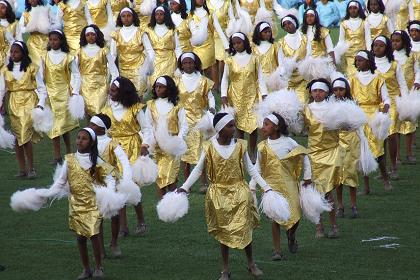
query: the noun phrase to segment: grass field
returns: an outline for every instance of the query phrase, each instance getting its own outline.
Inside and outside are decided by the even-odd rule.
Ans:
[[[315,240],[315,227],[307,221],[303,220],[297,234],[300,249],[296,255],[288,254],[286,240],[284,231],[282,235],[287,261],[271,262],[272,247],[270,222],[266,217],[261,217],[261,225],[254,233],[254,253],[257,265],[264,271],[264,279],[419,279],[420,247],[419,230],[420,222],[418,217],[420,190],[418,183],[420,179],[419,165],[401,165],[400,170],[400,180],[393,183],[395,190],[391,193],[386,193],[380,183],[372,179],[373,194],[367,197],[360,197],[358,203],[360,218],[352,220],[347,218],[338,220],[341,236],[336,240]],[[52,158],[52,148],[49,140],[45,139],[35,147],[35,162],[39,178],[33,181],[25,180],[15,180],[13,176],[17,170],[17,164],[13,154],[0,150],[0,265],[4,267],[4,271],[0,271],[0,279],[10,280],[32,279],[75,279],[81,271],[81,266],[74,234],[67,229],[68,204],[66,200],[54,202],[52,206],[35,213],[14,213],[9,206],[9,198],[14,191],[32,186],[44,187],[51,183],[53,168],[48,163]],[[105,258],[104,267],[107,279],[218,279],[221,265],[218,243],[207,234],[204,216],[204,196],[197,193],[198,184],[190,196],[190,210],[188,215],[175,224],[166,224],[158,220],[155,208],[158,199],[153,186],[142,188],[145,214],[149,230],[145,237],[136,237],[132,235],[119,241],[124,256],[120,259]],[[247,272],[244,251],[231,250],[231,263],[232,279],[251,279]],[[128,212],[130,228],[133,232],[135,225],[134,212],[131,207]],[[362,240],[384,236],[393,237],[397,239],[366,242]],[[109,221],[105,221],[106,242],[109,242],[110,228]],[[392,249],[382,247],[393,243],[399,244]],[[420,160],[420,152],[418,147],[415,154]],[[345,201],[347,206],[349,200],[346,189]],[[304,138],[298,138],[299,142],[306,144]],[[347,215],[351,210],[346,206]]]

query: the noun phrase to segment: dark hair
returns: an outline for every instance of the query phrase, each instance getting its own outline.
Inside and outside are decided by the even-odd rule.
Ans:
[[[169,101],[170,102],[175,106],[177,105],[179,98],[179,91],[174,81],[170,76],[164,75],[165,76],[160,76],[163,77],[166,81],[167,97]],[[153,99],[157,99],[158,97],[155,89],[157,78],[153,85],[152,92],[152,97]]]
[[[240,32],[237,33],[242,33],[240,34],[244,35],[245,40],[241,40],[244,42],[245,51],[249,54],[253,53],[252,52],[252,49],[250,45],[249,39],[248,38],[244,33]],[[229,40],[229,54],[234,55],[238,52],[233,47],[232,35]]]
[[[140,25],[140,20],[138,15],[132,8],[128,7],[127,8],[131,10],[133,18],[133,25],[137,27]],[[123,25],[120,12],[119,11],[116,22],[116,26],[121,27],[123,27]]]
[[[382,14],[384,14],[385,10],[385,6],[382,0],[375,0],[378,2],[379,8],[379,12]],[[371,12],[370,7],[370,5],[372,0],[368,0],[366,6],[367,10],[370,12]]]
[[[153,10],[150,20],[150,22],[148,25],[149,27],[154,28],[156,25],[157,24],[155,16],[157,8],[162,7],[164,10],[164,23],[167,27],[169,29],[174,29],[175,27],[175,26],[172,20],[169,10],[164,6],[160,6],[158,7],[154,9]]]
[[[297,18],[295,18],[297,17],[291,14],[289,14],[285,16],[281,19],[281,26],[283,29],[283,24],[282,22],[285,17],[289,17],[293,19],[295,22],[296,26],[296,30],[299,29],[299,22]]]
[[[128,108],[132,106],[137,103],[140,103],[140,99],[137,93],[137,91],[133,83],[127,78],[123,77],[119,76],[121,77],[117,77],[114,81],[116,81],[119,83],[117,100],[116,101],[122,104],[124,108]]]
[[[97,25],[93,24],[89,25],[88,25],[83,28],[80,35],[80,47],[83,47],[87,45],[88,44],[86,38],[85,32],[88,27],[92,27],[94,30],[96,34],[96,41],[95,43],[101,48],[103,48],[105,45],[104,35]]]
[[[272,113],[278,120],[278,124],[277,124],[279,128],[278,131],[281,135],[286,136],[288,136],[289,135],[288,126],[286,123],[286,122],[282,116],[277,113],[273,112]]]
[[[110,128],[112,124],[111,118],[108,115],[101,113],[97,114],[95,116],[101,119],[104,124],[106,128],[106,129],[110,129]]]
[[[358,17],[364,20],[365,18],[366,20],[366,16],[363,10],[363,8],[359,2],[357,1],[350,1],[347,5],[346,10],[346,14],[344,18],[346,20],[348,20],[350,17],[349,11],[349,7],[350,3],[355,2],[358,4]]]
[[[323,26],[320,23],[318,12],[314,9],[307,9],[304,14],[303,17],[303,21],[302,25],[301,30],[303,34],[307,34],[308,25],[306,19],[307,12],[310,11],[308,10],[314,11],[315,19],[314,27],[315,25],[314,41],[315,41],[319,42],[322,38],[321,37],[321,30]]]
[[[316,9],[316,5],[315,1],[311,1],[309,5],[305,2],[307,1],[303,1],[304,3],[303,2],[303,7],[305,10],[309,8],[314,9]]]
[[[20,71],[22,71],[26,72],[26,71],[28,67],[32,62],[31,58],[29,56],[29,52],[26,44],[22,41],[15,41],[11,46],[15,45],[16,46],[17,46],[22,50],[23,54],[23,55],[20,66]],[[12,72],[14,63],[11,57],[9,59],[9,64],[8,62],[7,68],[10,72],[11,70]],[[16,42],[18,42],[23,45],[21,46]]]
[[[188,52],[194,55],[194,61],[196,72],[198,72],[202,73],[202,63],[199,57],[193,52]],[[182,55],[178,58],[177,65],[178,69],[182,72],[182,60],[181,62]]]
[[[29,4],[29,0],[25,0],[25,11],[29,12],[30,10],[31,12],[32,7],[30,3]],[[38,5],[44,6],[44,4],[43,0],[38,0]]]
[[[195,1],[197,0],[191,0],[191,5],[190,12],[193,16],[194,14],[194,12],[196,8],[196,6]],[[206,10],[208,15],[210,15],[210,12],[207,6],[206,1],[207,0],[204,0],[203,7]]]
[[[14,12],[12,7],[8,1],[4,1],[6,5],[6,19],[9,24],[13,23],[14,21],[15,23],[16,17],[16,16]]]
[[[98,175],[96,172],[97,158],[98,160],[99,154],[97,144],[97,138],[93,139],[89,131],[84,128],[83,128],[78,131],[79,134],[82,131],[87,133],[89,137],[90,141],[90,148],[89,155],[92,165],[90,169],[90,174],[94,179],[98,179]]]
[[[353,99],[351,95],[350,88],[350,84],[349,86],[348,80],[342,77],[340,77],[336,79],[332,82],[332,88],[333,90],[333,85],[335,81],[341,81],[345,83],[345,94],[344,98],[350,100],[352,100]]]
[[[397,35],[401,36],[401,38],[403,43],[403,47],[405,50],[407,58],[410,55],[412,46],[410,37],[406,31],[402,30],[396,30],[391,34],[391,38],[392,40],[392,36]]]
[[[161,0],[159,0],[154,1],[156,2],[156,7],[162,6],[163,7],[168,8],[169,1],[167,0],[163,0],[166,2],[162,3],[159,1]]]
[[[307,88],[310,93],[311,89],[311,88],[314,83],[319,82],[326,84],[328,86],[327,99],[331,94],[331,85],[329,81],[327,79],[323,78],[318,78],[320,79],[315,79],[308,83],[306,88]]]
[[[52,6],[57,4],[53,1],[55,0],[51,0],[50,3],[51,7]],[[62,3],[67,4],[68,0],[61,0],[61,2],[64,2]]]
[[[185,10],[187,10],[186,6],[187,8],[186,1],[184,0],[179,0],[181,18],[184,19],[186,19],[188,15],[187,11]]]
[[[407,26],[407,30],[410,31],[410,27],[412,24],[416,24],[420,25],[420,20],[411,20],[413,21],[409,21]]]
[[[394,58],[393,54],[392,45],[390,39],[388,37],[381,35],[379,36],[377,36],[372,42],[371,46],[371,50],[374,56],[374,52],[373,48],[375,40],[379,37],[381,37],[385,38],[386,43],[385,54],[385,55],[390,63],[391,62],[395,59]]]
[[[260,45],[261,41],[261,33],[263,31],[269,27],[267,27],[265,28],[261,31],[260,32],[260,28],[261,24],[265,23],[269,24],[268,23],[263,21],[259,23],[255,26],[252,38],[252,40],[256,45]],[[273,36],[271,33],[271,38],[267,41],[272,44],[273,44],[274,40]],[[272,29],[270,24],[270,28]]]
[[[69,53],[69,48],[66,37],[65,37],[64,33],[62,33],[57,30],[52,30],[54,31],[49,32],[48,37],[49,37],[54,34],[55,36],[56,34],[59,38],[61,43],[60,47],[61,51],[66,52],[64,53]],[[48,43],[47,49],[48,51],[52,49],[51,48]]]
[[[372,74],[374,74],[376,69],[377,69],[375,62],[374,56],[373,53],[367,50],[360,50],[360,51],[365,52],[368,56],[369,66],[369,70],[370,70]],[[357,62],[354,62],[354,65],[357,69],[356,63]],[[359,51],[357,52],[355,53],[357,54]]]
[[[216,114],[215,115],[213,119],[213,127],[216,127],[217,123],[224,117],[229,114],[224,112],[220,112]]]

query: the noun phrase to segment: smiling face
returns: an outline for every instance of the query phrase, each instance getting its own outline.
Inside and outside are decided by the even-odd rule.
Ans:
[[[20,62],[22,60],[23,56],[23,51],[21,47],[15,44],[14,43],[11,47],[10,52],[10,56],[13,62]]]
[[[133,14],[127,11],[126,11],[122,13],[121,14],[121,21],[124,26],[131,26],[133,22]]]
[[[86,153],[90,152],[91,146],[90,140],[90,136],[88,132],[84,130],[80,130],[82,131],[79,131],[76,138],[76,142],[77,150],[81,153]]]
[[[313,89],[315,90],[311,90],[311,95],[314,101],[317,102],[322,102],[327,97],[328,93],[321,89]]]
[[[53,33],[49,35],[49,39],[48,43],[50,47],[54,50],[59,50],[61,47],[61,42],[60,38],[58,34]]]
[[[386,44],[384,42],[377,40],[375,40],[373,46],[373,51],[375,56],[378,57],[384,57],[386,53]]]
[[[244,41],[241,39],[237,37],[233,37],[232,39],[232,43],[233,47],[236,51],[240,53],[244,51],[245,49]]]

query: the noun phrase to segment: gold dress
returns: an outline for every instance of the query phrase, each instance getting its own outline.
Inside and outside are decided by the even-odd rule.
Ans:
[[[68,102],[71,95],[70,81],[71,79],[71,72],[70,67],[74,57],[69,54],[67,54],[61,62],[57,64],[54,64],[49,57],[48,51],[43,58],[45,64],[44,75],[45,82],[48,94],[47,103],[53,112],[54,120],[52,129],[48,133],[48,137],[51,139],[58,137],[78,127],[79,125],[78,121],[72,119],[68,110]]]
[[[409,21],[409,12],[408,8],[409,2],[412,0],[403,0],[401,4],[399,13],[397,15],[395,25],[396,30],[405,30]]]
[[[15,21],[7,26],[7,27],[0,25],[0,70],[3,65],[4,65],[5,61],[7,65],[6,59],[10,49],[10,44],[6,38],[6,32],[8,32],[14,37],[15,37],[16,29],[19,21]]]
[[[113,168],[113,172],[112,173],[115,178],[119,179],[123,173],[123,170],[122,165],[115,153],[114,151],[119,145],[118,141],[114,139],[111,139],[111,140],[106,147],[100,156],[100,157],[104,162],[108,164]]]
[[[118,16],[121,10],[126,7],[129,7],[129,1],[125,0],[112,0],[110,1],[111,5],[111,8],[113,15],[114,22],[116,22]]]
[[[285,222],[275,221],[279,224],[283,226],[288,230],[294,226],[300,219],[302,215],[300,204],[299,187],[299,181],[302,169],[304,156],[307,152],[305,148],[301,146],[299,146],[290,151],[284,158],[280,159],[267,143],[267,140],[264,140],[258,144],[259,158],[258,159],[261,171],[261,175],[268,184],[276,191],[282,194],[288,202],[291,214],[290,218]]]
[[[356,188],[359,186],[358,177],[358,164],[360,156],[360,139],[356,131],[339,131],[339,144],[345,152],[345,154],[343,162],[341,179],[340,183],[343,185]]]
[[[414,13],[414,19],[419,20],[420,18],[420,2],[419,4],[417,0],[412,0],[412,2]]]
[[[138,14],[140,21],[140,26],[143,30],[147,27],[150,22],[150,15],[143,15],[140,11],[140,7],[144,0],[133,0],[134,4],[135,2],[134,11]]]
[[[390,19],[387,16],[383,15],[382,19],[379,25],[375,27],[370,27],[371,35],[372,40],[381,35],[389,38],[391,34],[390,33],[388,29],[387,24]]]
[[[172,184],[177,182],[180,166],[180,159],[166,153],[160,149],[158,145],[156,145],[154,155],[156,161],[158,166],[158,177],[156,183],[159,188],[164,188]],[[179,131],[178,120],[178,112],[182,107],[178,104],[170,110],[166,116],[166,120],[168,125],[168,130],[171,135],[177,135]],[[153,123],[153,127],[156,127],[159,117],[159,113],[155,104],[155,100],[150,100],[147,102],[147,106],[151,113]]]
[[[140,96],[146,91],[147,83],[143,78],[139,77],[138,69],[144,64],[145,58],[145,54],[144,47],[142,42],[142,38],[143,32],[139,27],[136,33],[129,41],[125,41],[119,31],[113,32],[111,34],[111,38],[115,41],[118,55],[117,56],[120,76],[126,77],[132,81],[135,86],[137,91]]]
[[[279,45],[275,44],[271,44],[271,45],[267,52],[263,54],[264,53],[261,53],[256,45],[253,45],[253,47],[252,51],[259,59],[260,64],[264,75],[267,76],[274,72],[277,69],[278,65],[278,49]]]
[[[59,8],[63,11],[63,30],[65,34],[71,52],[74,56],[80,48],[80,35],[83,28],[87,25],[87,21],[85,15],[85,8],[86,0],[81,0],[77,8],[73,9],[62,1],[58,3]]]
[[[295,90],[297,95],[299,99],[303,104],[307,104],[309,100],[309,94],[306,89],[307,82],[299,73],[297,67],[293,72],[288,83],[288,90]],[[307,49],[307,38],[302,34],[301,36],[302,40],[299,48],[295,50],[290,47],[287,43],[283,36],[279,41],[279,48],[282,49],[283,53],[286,58],[297,57],[297,62],[304,59],[306,57]],[[296,31],[299,32],[301,31]]]
[[[213,88],[214,82],[202,75],[196,89],[192,92],[188,92],[181,77],[176,79],[176,84],[179,90],[179,106],[183,107],[186,113],[187,120],[189,129],[188,130],[186,141],[188,149],[186,153],[181,158],[182,161],[190,164],[197,164],[199,158],[202,150],[203,136],[195,127],[197,123],[203,115],[203,111],[208,107],[208,93]]]
[[[226,30],[228,23],[229,20],[228,11],[231,5],[232,5],[230,1],[224,1],[222,6],[220,8],[216,8],[216,7],[212,5],[211,1],[207,1],[207,5],[210,11],[210,14],[215,15],[216,15],[222,29],[222,30]],[[221,39],[217,31],[214,31],[215,56],[215,59],[219,61],[224,61],[225,57],[225,50]]]
[[[191,31],[189,29],[188,25],[188,21],[185,19],[182,20],[182,21],[175,29],[177,33],[180,45],[183,53],[186,52],[192,52],[193,49],[190,42],[191,35]]]
[[[366,86],[361,83],[355,75],[352,75],[349,79],[350,88],[352,97],[367,115],[368,119],[372,118],[379,109],[382,102],[381,93],[381,88],[384,84],[384,80],[378,75],[369,83]],[[377,158],[384,154],[384,142],[376,138],[368,124],[364,124],[364,132],[368,141],[370,149],[373,155]]]
[[[339,131],[335,130],[329,131],[324,129],[321,123],[315,118],[308,105],[304,108],[304,119],[306,127],[308,127],[308,145],[309,153],[308,155],[310,160],[312,171],[312,181],[314,182],[315,186],[320,193],[328,193],[340,184],[341,173],[343,161],[344,152],[339,145]]]
[[[78,59],[81,78],[81,86],[80,93],[84,98],[87,115],[91,116],[98,114],[105,105],[108,93],[108,78],[107,55],[109,51],[105,46],[97,52],[94,57],[89,57],[82,48],[78,52]]]
[[[343,20],[341,23],[345,33],[345,38],[346,42],[350,43],[350,47],[344,55],[341,66],[342,73],[343,73],[349,76],[355,73],[356,69],[354,65],[355,55],[358,51],[366,49],[365,34],[365,21],[362,19],[359,28],[353,31],[346,25],[347,20]]]
[[[415,77],[414,73],[414,69],[416,60],[418,60],[418,53],[415,53],[411,52],[404,65],[401,65],[407,84],[408,89],[411,89],[413,86]],[[401,121],[400,130],[399,128],[399,133],[405,135],[415,132],[417,127],[417,123],[416,122],[406,121]]]
[[[260,6],[259,5],[259,1],[257,0],[239,0],[239,2],[240,6],[246,10],[250,14],[252,21],[253,23],[258,10]]]
[[[11,129],[17,140],[18,146],[22,146],[30,141],[34,143],[39,142],[41,136],[35,132],[33,128],[33,123],[31,115],[32,110],[38,103],[38,97],[35,91],[37,88],[36,79],[35,79],[38,67],[31,63],[23,74],[22,78],[20,80],[16,80],[13,76],[12,71],[9,71],[5,65],[1,71],[4,78],[9,98],[8,106],[7,106]]]
[[[109,136],[114,140],[115,140],[119,143],[126,154],[131,164],[133,164],[138,158],[140,154],[142,141],[139,132],[141,129],[140,125],[137,120],[137,116],[144,106],[144,104],[140,103],[136,103],[136,104],[128,108],[125,112],[121,120],[117,120],[113,114],[112,109],[108,104],[101,112],[107,115],[111,118],[112,125],[108,132]]]
[[[107,26],[108,21],[108,17],[106,8],[108,0],[99,0],[99,2],[95,5],[94,5],[88,1],[87,0],[86,4],[89,10],[93,23],[98,26],[101,30]]]
[[[311,56],[314,57],[323,57],[328,56],[326,44],[325,45],[325,40],[329,34],[329,29],[322,27],[321,30],[320,39],[319,41],[315,41],[314,38],[311,42],[311,49],[312,51]]]
[[[49,35],[38,32],[30,32],[30,33],[26,42],[28,49],[30,58],[34,64],[39,65],[44,52],[46,51],[48,43],[48,36]],[[21,15],[24,19],[24,25],[26,26],[29,22],[31,20],[31,13],[26,11]],[[49,20],[48,18],[44,20]]]
[[[232,56],[228,57],[225,62],[229,70],[229,85],[227,95],[229,105],[234,107],[236,112],[235,117],[236,126],[238,129],[250,134],[257,128],[257,118],[254,111],[254,107],[258,100],[259,93],[258,76],[259,61],[256,55],[251,55],[248,64],[243,67],[237,64]]]
[[[205,164],[208,179],[210,183],[205,199],[205,211],[208,233],[221,243],[231,248],[243,249],[251,243],[253,230],[258,226],[259,220],[259,215],[254,203],[252,195],[248,185],[245,180],[245,175],[243,161],[243,156],[247,149],[247,142],[238,138],[234,150],[228,159],[222,158],[212,144],[205,145]]]

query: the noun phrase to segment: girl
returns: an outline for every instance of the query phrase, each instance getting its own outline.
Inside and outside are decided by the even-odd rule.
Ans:
[[[86,5],[88,7],[90,16],[89,20],[89,24],[94,24],[100,28],[104,35],[105,40],[109,41],[109,34],[113,25],[114,25],[113,14],[111,7],[111,4],[109,0],[87,0]]]
[[[119,29],[111,34],[111,52],[114,57],[117,57],[119,67],[120,75],[130,79],[134,84],[139,96],[143,95],[147,88],[147,81],[144,77],[140,76],[139,69],[145,65],[153,61],[153,51],[148,37],[139,26],[140,22],[137,13],[132,9],[126,7],[119,13],[116,24]]]
[[[56,18],[56,22],[61,24],[63,26],[63,30],[66,35],[70,50],[70,53],[74,55],[76,54],[80,47],[80,36],[83,29],[88,23],[88,19],[90,19],[90,15],[89,10],[86,4],[86,0],[53,0],[52,4],[56,4],[59,7]]]
[[[5,0],[1,0],[0,3],[0,69],[6,63],[7,55],[9,51],[10,46],[13,41],[16,34],[17,21],[11,5]]]
[[[21,41],[15,41],[11,46],[9,62],[1,69],[0,76],[0,109],[3,105],[5,94],[9,93],[7,108],[10,120],[10,124],[12,131],[16,138],[15,149],[19,167],[19,171],[15,177],[32,179],[36,177],[36,173],[33,163],[33,153],[32,142],[37,143],[40,139],[39,135],[34,131],[31,113],[34,108],[38,107],[43,109],[47,93],[44,83],[42,70],[31,61],[28,49],[25,43]],[[27,160],[28,169],[26,165]]]
[[[354,57],[357,51],[363,49],[369,49],[372,41],[370,31],[369,23],[365,21],[366,17],[362,8],[358,1],[350,1],[347,6],[346,15],[340,26],[339,38],[339,42],[344,43],[346,42],[350,44],[350,46],[344,55],[344,59],[342,61],[341,69],[343,73],[349,76],[353,74],[356,70],[354,66]]]
[[[189,39],[191,35],[190,31],[189,31],[186,19],[187,19],[188,15],[186,11],[186,4],[185,0],[170,0],[171,17],[173,22],[175,26],[175,29],[179,39],[180,46],[183,52],[190,52],[192,49]]]
[[[416,56],[420,51],[420,20],[414,20],[409,22],[407,27],[408,27],[410,38],[411,36],[412,52],[416,53]]]
[[[384,3],[380,0],[368,0],[367,5],[367,9],[369,12],[367,19],[370,28],[371,36],[372,40],[377,37],[381,35],[388,37],[394,31],[394,27],[392,21],[388,17],[384,15],[385,7]]]
[[[211,91],[215,83],[201,74],[201,62],[199,58],[196,54],[190,52],[188,53],[183,53],[178,60],[178,68],[181,69],[182,75],[176,79],[176,84],[179,90],[179,104],[185,109],[188,125],[188,133],[186,139],[188,150],[181,158],[184,163],[184,176],[185,178],[189,177],[191,164],[197,164],[203,144],[203,136],[198,130],[194,129],[203,114],[203,110],[208,108],[211,113],[215,114],[215,102],[214,97]],[[206,187],[205,175],[202,180],[203,185],[201,191],[205,191]]]
[[[306,149],[296,143],[293,139],[288,137],[289,134],[285,120],[278,113],[273,113],[264,118],[262,129],[262,133],[267,139],[258,144],[258,153],[256,165],[258,171],[267,182],[274,190],[279,192],[287,199],[291,213],[290,219],[285,222],[272,221],[272,235],[274,246],[274,252],[272,256],[272,260],[284,260],[284,256],[281,250],[280,241],[280,225],[285,227],[287,235],[289,251],[292,253],[297,253],[298,245],[295,236],[301,216],[301,212],[299,196],[299,183],[302,167],[303,167],[303,175],[304,185],[311,184],[311,172],[309,160],[306,154]]]
[[[339,20],[340,22],[340,17],[339,12],[335,4],[331,2],[328,0],[321,0],[316,3],[316,11],[318,12],[320,20],[320,24],[323,26],[327,27],[338,26]]]
[[[298,15],[299,23],[303,23],[304,18],[304,14],[307,9],[311,9],[316,10],[316,1],[308,0],[304,0],[306,1],[301,1],[304,3],[300,5],[298,11]]]
[[[387,114],[390,107],[390,102],[386,85],[382,77],[375,73],[376,67],[374,58],[370,51],[365,50],[357,52],[355,59],[355,66],[358,72],[351,76],[349,79],[350,88],[352,97],[362,109],[364,111],[368,118],[372,118],[378,109],[379,110]],[[384,185],[385,190],[388,191],[392,190],[388,175],[386,171],[386,160],[384,156],[384,142],[375,137],[370,127],[366,124],[364,127],[364,132],[369,143],[369,147],[373,155],[377,158]],[[364,180],[365,188],[363,194],[370,194],[369,178],[368,176],[364,176]],[[382,108],[380,108],[380,103],[384,104]]]
[[[229,49],[230,57],[226,59],[225,64],[221,87],[221,93],[223,106],[233,106],[236,113],[235,118],[237,125],[239,138],[244,140],[244,134],[247,133],[250,135],[250,145],[251,155],[254,160],[256,156],[257,128],[257,122],[255,113],[253,109],[255,104],[258,100],[259,94],[264,98],[267,94],[266,86],[263,78],[263,74],[259,59],[256,55],[252,54],[252,50],[248,39],[245,34],[238,32],[230,36]]]
[[[58,30],[54,30],[49,33],[49,40],[47,52],[42,58],[45,82],[48,94],[47,104],[52,110],[54,118],[53,127],[48,133],[48,137],[52,139],[54,155],[53,165],[62,164],[62,160],[60,146],[60,136],[62,136],[66,147],[66,154],[71,153],[70,135],[70,131],[79,126],[78,121],[71,118],[68,108],[68,102],[71,95],[75,94],[79,95],[80,81],[80,76],[76,61],[69,53],[69,48],[65,37],[62,31]]]
[[[135,162],[140,155],[146,155],[148,146],[150,145],[153,136],[150,128],[145,120],[144,112],[141,110],[144,106],[140,101],[133,84],[129,79],[122,77],[118,77],[111,84],[109,92],[109,100],[102,112],[110,117],[112,126],[108,133],[111,138],[119,143],[126,154],[131,164]],[[147,229],[144,219],[141,202],[134,207],[136,212],[137,220],[136,234],[141,235],[145,233]],[[120,212],[120,236],[125,237],[128,235],[128,228],[125,206]],[[138,133],[141,132],[142,138]]]
[[[398,179],[397,168],[397,160],[398,134],[400,127],[400,122],[398,118],[398,113],[396,107],[396,97],[401,96],[401,94],[407,94],[408,90],[402,69],[398,63],[394,60],[391,42],[387,37],[379,36],[374,41],[372,45],[372,49],[375,56],[375,63],[377,70],[384,80],[390,99],[390,108],[389,112],[392,122],[387,140],[391,164],[390,178],[394,180]]]
[[[112,80],[119,76],[119,73],[114,62],[115,58],[110,54],[109,50],[105,45],[103,34],[96,25],[89,25],[82,29],[80,36],[80,49],[77,54],[77,59],[81,76],[81,94],[84,98],[86,106],[86,112],[88,116],[92,116],[100,112],[106,102],[108,87],[108,71],[110,72]]]
[[[217,134],[204,149],[196,166],[189,177],[177,192],[188,192],[191,187],[200,176],[205,166],[208,178],[211,183],[205,198],[205,212],[208,231],[220,244],[223,263],[223,270],[219,280],[230,280],[229,263],[229,248],[245,249],[249,272],[256,277],[264,275],[255,264],[252,253],[252,234],[259,222],[259,215],[253,201],[252,195],[248,185],[245,180],[244,168],[265,191],[271,191],[270,187],[261,177],[253,165],[247,153],[247,144],[245,140],[234,138],[235,130],[235,122],[232,115],[225,113],[217,113],[212,121]]]
[[[154,52],[153,59],[154,69],[153,73],[150,77],[151,84],[160,76],[164,75],[173,76],[176,68],[176,63],[177,59],[182,53],[179,42],[178,36],[175,30],[175,27],[170,15],[169,10],[162,6],[159,6],[153,10],[150,23],[145,32],[149,39]]]
[[[398,63],[402,69],[407,85],[408,89],[412,88],[414,84],[415,73],[415,67],[416,55],[411,52],[411,44],[409,35],[403,30],[395,30],[391,36],[391,41],[393,50],[393,54],[395,59]],[[402,121],[399,131],[399,135],[405,135],[406,149],[406,155],[407,163],[412,164],[416,162],[412,149],[414,141],[416,128],[416,123],[409,121]],[[398,160],[401,159],[400,155],[399,142],[398,145],[398,151],[397,156]],[[399,137],[397,140],[399,141]]]
[[[186,138],[188,131],[188,124],[185,111],[178,102],[179,100],[179,91],[173,79],[168,76],[162,76],[157,79],[153,85],[152,94],[152,100],[147,101],[147,108],[145,114],[147,124],[157,132],[159,122],[165,121],[168,127],[169,134],[176,135],[181,138]],[[172,155],[165,153],[159,146],[159,142],[165,139],[160,139],[156,135],[157,146],[155,149],[154,156],[158,166],[158,177],[156,181],[160,198],[162,198],[166,192],[175,190],[180,166],[180,159]]]

